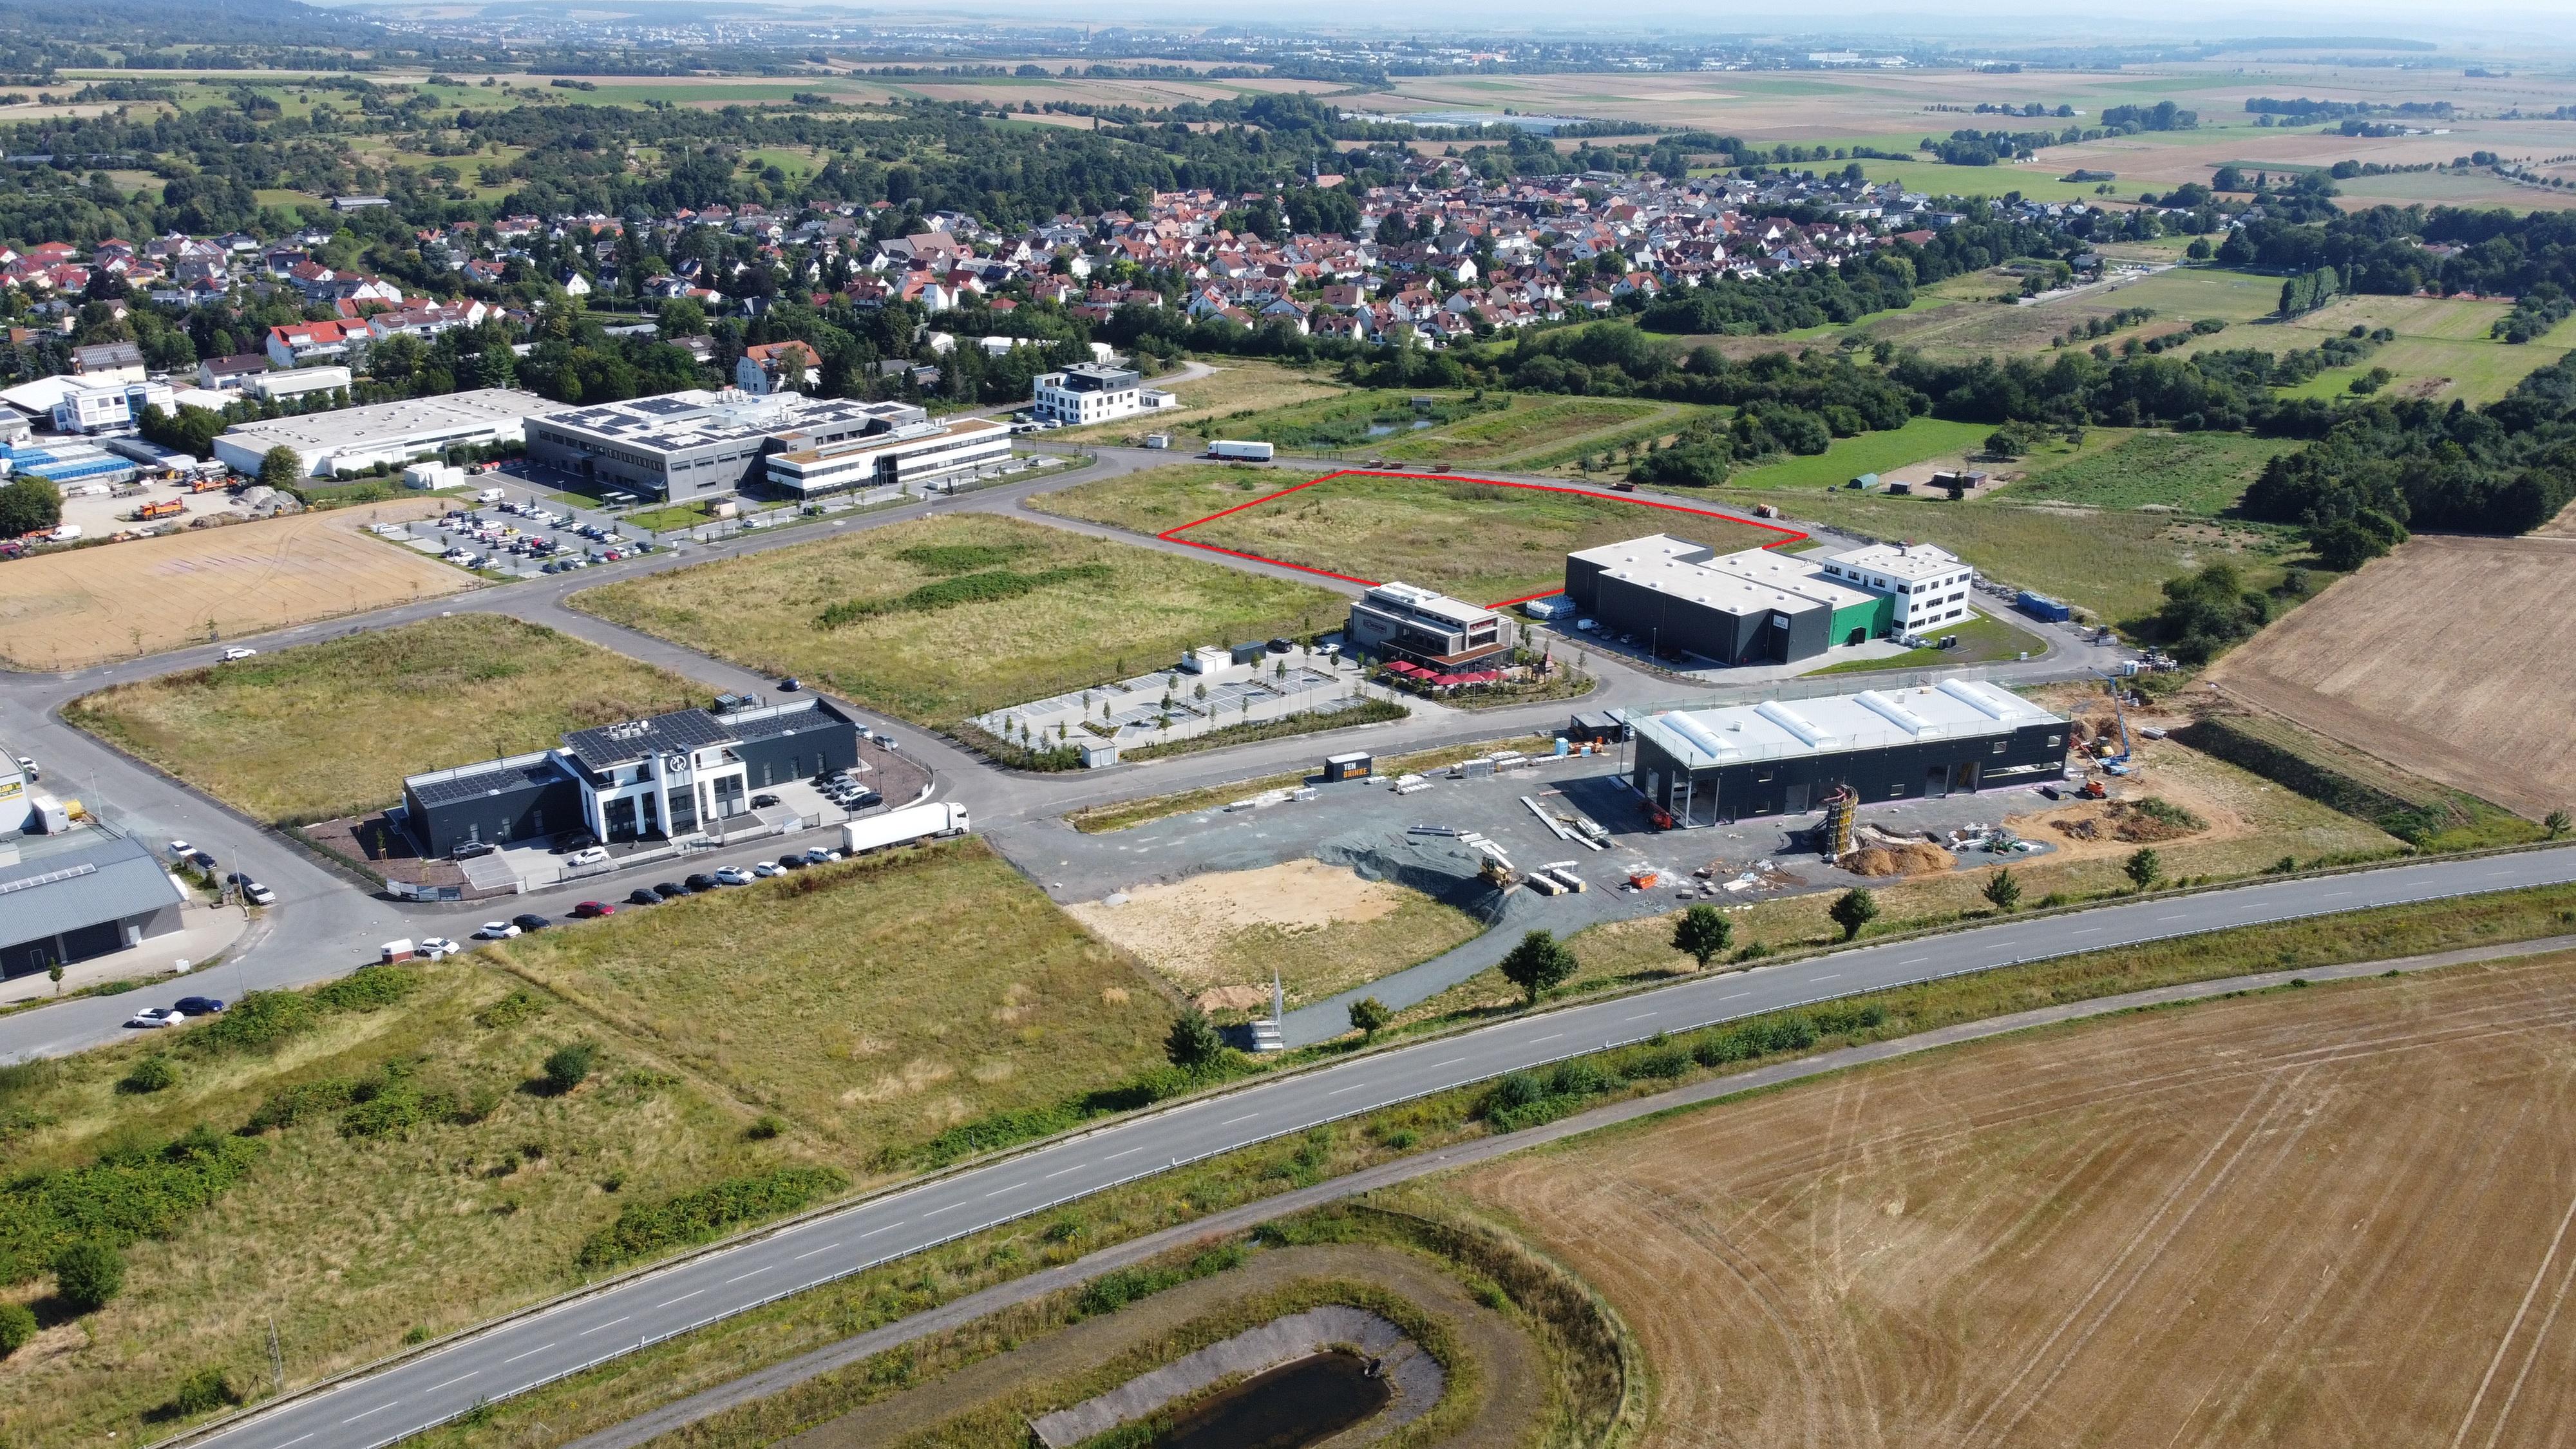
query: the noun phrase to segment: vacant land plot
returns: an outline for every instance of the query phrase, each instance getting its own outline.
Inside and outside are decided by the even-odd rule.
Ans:
[[[1226,361],[1210,375],[1174,386],[1178,406],[1149,416],[1139,416],[1049,435],[1055,437],[1094,439],[1134,437],[1149,431],[1186,432],[1200,437],[1233,435],[1232,426],[1242,419],[1303,402],[1340,395],[1348,390],[1322,376],[1258,361]]]
[[[2130,437],[2103,452],[2038,472],[2013,487],[2011,496],[2025,500],[2043,498],[2104,508],[2155,509],[2211,516],[2229,511],[2272,458],[2297,446],[2293,442],[2234,433],[2203,432],[2186,434],[2148,433]]]
[[[1745,1445],[2554,1443],[2576,1425],[2576,1383],[2554,1311],[2570,1281],[2561,1228],[2571,1170],[2566,1037],[2551,1024],[2576,1009],[2576,962],[2563,958],[2312,991],[2287,991],[2026,1036],[1855,1073],[1506,1160],[1457,1178],[1456,1190],[1511,1221],[1599,1288],[1638,1335],[1657,1388],[1646,1445]],[[2471,1121],[2512,1121],[2512,1132],[2461,1131]]]
[[[1562,584],[1565,552],[1661,531],[1730,551],[1780,542],[1782,533],[1735,519],[1602,495],[1472,481],[1338,473],[1299,491],[1190,528],[1177,538],[1373,581],[1398,579],[1480,603],[1524,597]],[[1153,470],[1040,496],[1033,507],[1158,534],[1293,488],[1308,476],[1285,470],[1186,466]]]
[[[1598,438],[1615,435],[1664,415],[1676,430],[1703,410],[1674,409],[1652,404],[1600,398],[1523,398],[1516,398],[1510,408],[1437,429],[1394,438],[1377,450],[1392,458],[1500,463],[1531,453],[1589,446]]]
[[[848,537],[719,562],[582,592],[573,601],[588,612],[771,672],[820,680],[854,700],[926,725],[944,726],[986,711],[1123,677],[1166,664],[1188,647],[1311,632],[1339,622],[1343,600],[1322,590],[1002,517],[961,515],[900,524]]]
[[[40,555],[0,568],[0,658],[21,669],[67,669],[208,640],[210,629],[231,638],[471,587],[471,576],[408,549],[362,535],[365,525],[435,515],[444,504],[420,499],[299,515]]]
[[[1728,480],[1734,486],[1753,488],[1836,488],[1863,474],[1888,472],[1904,466],[1939,459],[1959,458],[1979,446],[1993,430],[1991,426],[1918,416],[1897,429],[1835,439],[1824,454],[1791,458],[1738,473]]]
[[[2158,606],[2162,581],[2219,558],[2238,563],[2257,583],[2268,583],[2295,542],[2278,533],[2248,526],[2164,518],[2153,514],[2055,504],[1864,496],[1826,492],[1800,499],[1791,508],[1794,516],[1888,540],[1905,539],[1931,542],[1958,554],[1988,577],[2062,598],[2115,623],[2136,618]]]
[[[689,681],[545,628],[478,612],[277,651],[257,658],[110,687],[67,706],[66,718],[261,819],[297,824],[357,813],[395,800],[403,776],[478,759],[554,747],[561,732],[681,707],[698,691]]]
[[[2280,279],[2212,268],[2196,267],[2171,269],[2027,306],[1985,300],[2016,291],[2020,279],[2003,273],[1976,274],[1940,283],[1942,293],[1962,299],[1946,308],[1879,315],[1861,319],[1850,330],[1943,357],[2038,352],[2073,329],[2124,310],[2148,307],[2162,324],[2212,318],[2242,324],[2263,317],[2277,307]],[[2101,338],[2116,346],[2133,328]]]
[[[2491,338],[2490,330],[2509,310],[2504,303],[2450,298],[2353,295],[2292,320],[2237,327],[2189,341],[2184,351],[2251,348],[2273,352],[2312,348],[2328,338],[2345,336],[2354,327],[2396,334],[2353,366],[2330,369],[2287,392],[2294,396],[2344,397],[2353,378],[2378,367],[2397,375],[2385,388],[2385,395],[2465,400],[2473,405],[2498,399],[2530,372],[2558,361],[2567,352],[2569,339],[2557,332],[2529,344],[2509,344]]]
[[[2538,536],[2516,539],[2421,537],[2333,585],[2223,660],[2210,679],[2226,692],[2408,770],[2536,818],[2576,803],[2576,737],[2565,726],[2576,705],[2576,657],[2570,657],[2565,631],[2546,625],[2576,607],[2576,542]]]
[[[1210,874],[1124,892],[1114,905],[1107,900],[1070,907],[1068,912],[1099,936],[1136,955],[1209,1010],[1267,1007],[1274,970],[1292,1005],[1326,996],[1429,959],[1482,933],[1483,921],[1403,885],[1364,878],[1343,867],[1301,860],[1251,871]]]

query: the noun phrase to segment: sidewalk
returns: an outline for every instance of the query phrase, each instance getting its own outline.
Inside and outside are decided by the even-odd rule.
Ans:
[[[114,980],[153,976],[170,971],[180,959],[198,967],[239,941],[251,924],[238,906],[215,907],[191,903],[182,908],[183,928],[177,932],[147,939],[136,947],[68,965],[60,989],[66,993]],[[57,986],[41,971],[0,982],[0,1007],[55,995]]]

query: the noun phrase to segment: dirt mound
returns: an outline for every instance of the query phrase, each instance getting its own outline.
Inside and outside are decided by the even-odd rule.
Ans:
[[[1954,866],[1952,856],[1940,847],[1921,842],[1899,842],[1864,847],[1844,857],[1838,864],[1844,869],[1858,875],[1873,877],[1903,876],[1948,871]]]
[[[2153,844],[2199,834],[2209,828],[2207,822],[2188,810],[2153,797],[2138,800],[2106,802],[2085,812],[2062,815],[2049,821],[2052,828],[2071,839],[2090,841],[2111,840],[2133,844]]]
[[[1214,988],[1197,994],[1191,1001],[1202,1011],[1212,1013],[1229,1010],[1250,1010],[1266,1007],[1270,1001],[1270,992],[1266,988],[1256,985],[1233,985]]]

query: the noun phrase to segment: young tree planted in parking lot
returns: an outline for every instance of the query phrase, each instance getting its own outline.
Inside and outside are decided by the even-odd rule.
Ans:
[[[2019,882],[2007,868],[1997,870],[1982,887],[1982,896],[2000,912],[2009,913],[2016,908],[2024,893]]]
[[[1392,1010],[1371,995],[1352,1002],[1347,1009],[1350,1027],[1363,1033],[1364,1037],[1372,1039],[1377,1032],[1390,1024],[1393,1018]]]
[[[1500,962],[1501,975],[1524,992],[1525,1004],[1534,1006],[1541,997],[1571,977],[1578,964],[1571,950],[1545,929],[1529,931]]]
[[[1225,1049],[1221,1034],[1201,1009],[1192,1004],[1174,1019],[1165,1039],[1166,1056],[1174,1065],[1193,1072],[1214,1064]]]
[[[1705,904],[1693,904],[1675,923],[1671,944],[1675,950],[1692,956],[1699,967],[1704,969],[1731,944],[1732,924],[1715,907]]]
[[[2163,876],[2161,858],[2152,847],[2141,847],[2126,859],[2122,869],[2140,892],[2152,888]]]
[[[91,1238],[68,1243],[56,1253],[51,1265],[56,1279],[56,1295],[77,1312],[94,1312],[108,1304],[122,1288],[126,1265],[118,1249],[106,1240]]]
[[[1865,926],[1877,917],[1879,909],[1873,893],[1865,888],[1853,888],[1836,899],[1828,910],[1829,919],[1842,929],[1844,941],[1854,940]]]

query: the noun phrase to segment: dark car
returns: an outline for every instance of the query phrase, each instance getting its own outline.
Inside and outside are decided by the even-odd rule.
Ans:
[[[627,900],[630,905],[643,906],[658,905],[663,898],[650,888],[638,888],[629,894]]]
[[[512,924],[516,926],[523,932],[533,932],[547,928],[551,923],[546,917],[532,913],[527,913],[512,917]]]
[[[678,883],[666,881],[655,885],[652,889],[656,895],[666,900],[688,894],[688,888]]]
[[[557,853],[575,852],[596,846],[600,843],[595,836],[588,833],[576,833],[561,840],[554,848]]]
[[[478,841],[465,841],[454,845],[450,856],[457,861],[493,854],[495,848],[491,843]]]
[[[220,999],[202,996],[190,996],[181,998],[173,1004],[173,1009],[186,1016],[203,1016],[221,1013],[225,1008],[225,1003]]]
[[[614,914],[615,906],[599,901],[582,901],[570,913],[574,918],[587,919],[603,917]]]
[[[720,883],[711,875],[703,873],[689,875],[684,883],[690,892],[710,892],[720,889]]]
[[[801,852],[782,856],[778,862],[782,867],[792,870],[804,868],[808,863]]]
[[[779,798],[773,794],[760,794],[752,797],[750,803],[751,808],[756,809],[773,807],[779,805]]]
[[[780,680],[777,687],[781,692],[795,692],[801,690],[802,686],[799,678],[791,676]]]
[[[879,791],[872,789],[862,789],[846,799],[845,808],[853,812],[863,810],[882,803],[884,798]]]
[[[211,871],[217,866],[218,860],[214,855],[203,850],[192,851],[187,860],[201,870]]]
[[[244,887],[257,884],[254,878],[242,872],[228,873],[224,878],[225,883],[233,886]]]

